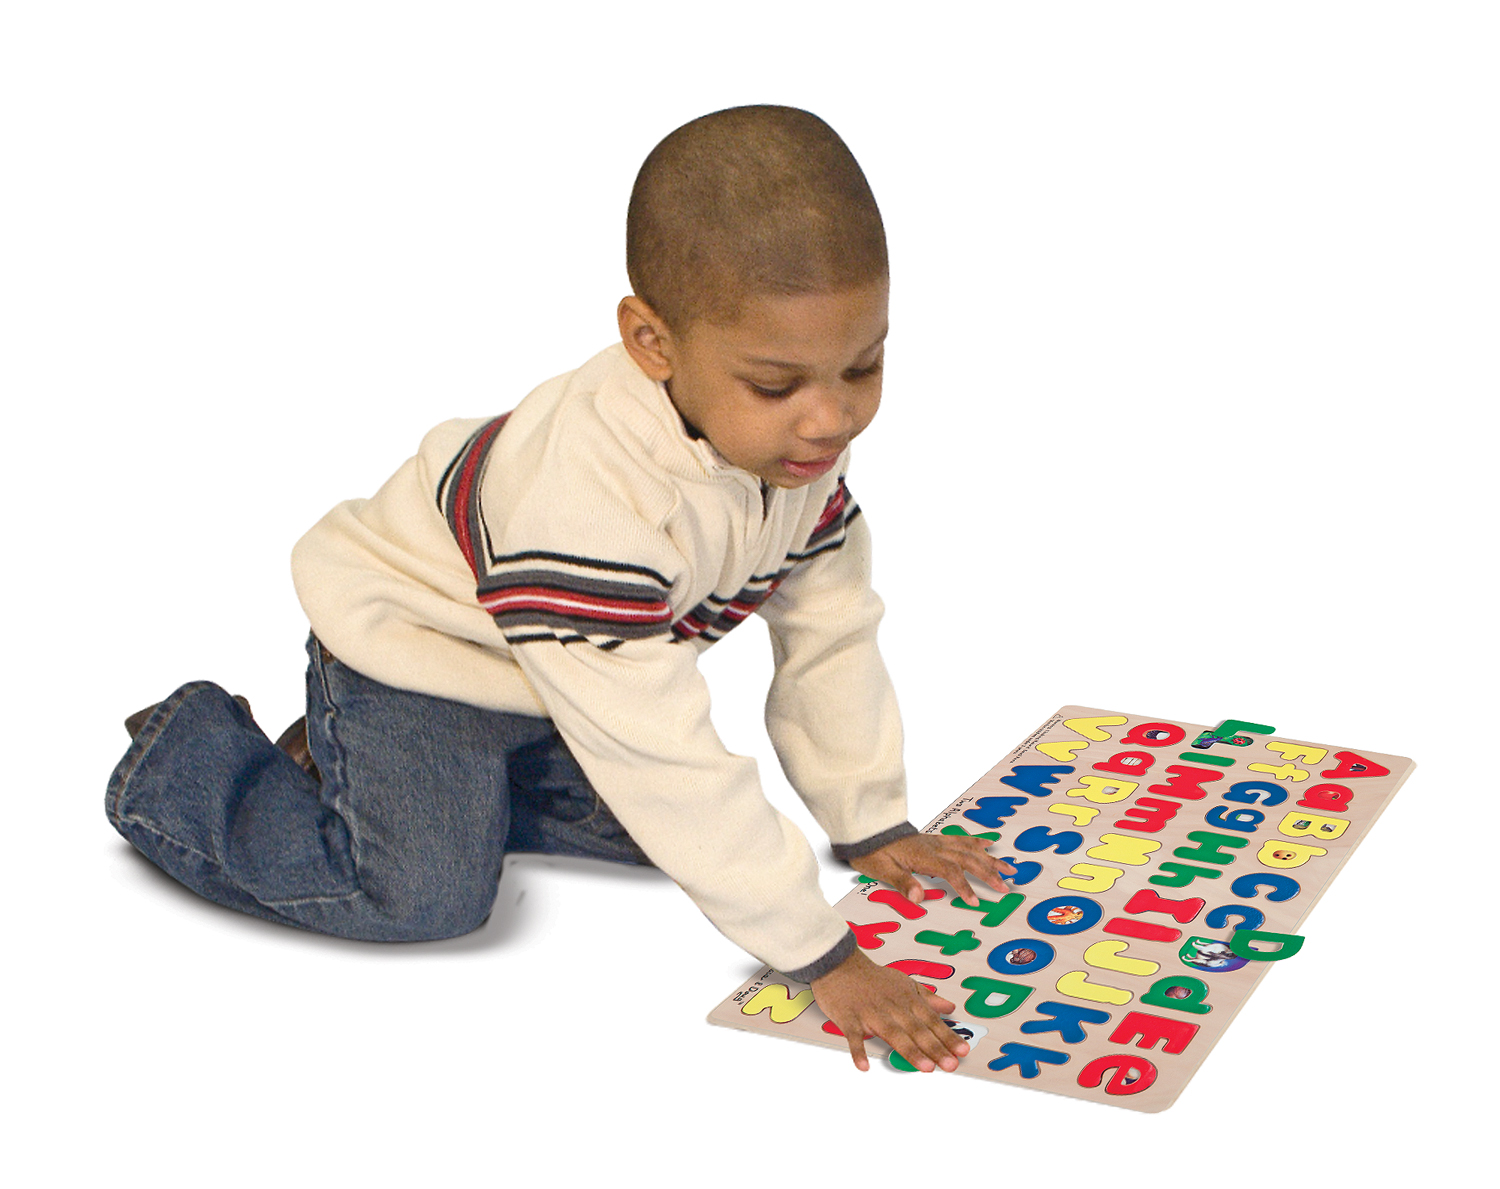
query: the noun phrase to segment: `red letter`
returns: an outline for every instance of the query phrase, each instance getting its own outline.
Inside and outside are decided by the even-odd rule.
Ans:
[[[1150,1050],[1159,1039],[1164,1042],[1162,1052],[1169,1054],[1180,1054],[1200,1028],[1196,1025],[1139,1012],[1129,1012],[1108,1039],[1115,1044],[1128,1044],[1138,1034],[1141,1038],[1136,1047]]]
[[[1211,781],[1222,779],[1222,773],[1207,769],[1191,767],[1183,765],[1170,765],[1165,769],[1171,776],[1167,784],[1149,786],[1147,791],[1186,800],[1199,800],[1204,798],[1206,792],[1200,786]]]

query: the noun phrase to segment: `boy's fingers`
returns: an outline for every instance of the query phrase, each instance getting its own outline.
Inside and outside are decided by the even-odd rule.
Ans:
[[[868,1071],[869,1065],[862,1037],[863,1031],[857,1028],[845,1033],[849,1046],[851,1056],[857,1068],[862,1071]]]
[[[970,906],[978,906],[978,897],[961,868],[951,871],[946,877],[947,881],[956,893]]]

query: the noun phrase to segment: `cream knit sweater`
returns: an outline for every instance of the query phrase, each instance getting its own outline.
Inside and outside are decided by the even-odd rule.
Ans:
[[[688,892],[722,933],[770,966],[808,981],[853,952],[853,934],[818,889],[816,857],[799,831],[763,797],[754,761],[728,753],[710,723],[708,689],[695,663],[700,652],[756,609],[769,623],[776,667],[766,706],[766,725],[787,777],[842,857],[853,857],[908,832],[898,707],[874,637],[883,606],[870,588],[868,531],[842,480],[848,460],[806,488],[763,490],[757,477],[724,462],[706,441],[691,438],[665,392],[617,345],[530,393],[508,418],[444,422],[374,496],[334,507],[294,548],[293,580],[314,632],[341,661],[382,683],[485,707],[551,718],[600,796],[655,863]]]

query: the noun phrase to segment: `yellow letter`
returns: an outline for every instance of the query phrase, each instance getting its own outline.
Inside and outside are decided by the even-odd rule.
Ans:
[[[1048,811],[1069,816],[1075,825],[1088,825],[1101,811],[1097,808],[1075,804],[1055,803],[1048,806]]]
[[[1284,835],[1295,837],[1313,835],[1321,838],[1332,839],[1340,837],[1347,829],[1350,822],[1346,819],[1293,812],[1286,815],[1277,828]]]
[[[1265,742],[1266,749],[1279,753],[1285,761],[1297,760],[1312,765],[1322,762],[1328,753],[1326,749],[1303,744],[1275,741]]]
[[[1162,843],[1153,839],[1109,833],[1099,835],[1099,844],[1088,849],[1085,853],[1091,857],[1133,865],[1146,865],[1149,861],[1148,856],[1161,847]]]
[[[1129,1002],[1135,996],[1130,991],[1089,982],[1086,971],[1072,971],[1065,974],[1057,981],[1056,988],[1059,993],[1078,999],[1121,1006]]]
[[[1083,954],[1085,962],[1094,967],[1133,975],[1148,976],[1157,972],[1160,967],[1159,963],[1138,959],[1118,956],[1127,948],[1129,943],[1123,940],[1105,939],[1090,945]]]
[[[1088,739],[1095,741],[1105,741],[1112,737],[1109,733],[1099,728],[1106,726],[1124,725],[1128,720],[1122,716],[1100,716],[1089,718],[1078,718],[1066,720],[1063,725]]]
[[[1326,849],[1301,843],[1289,842],[1281,840],[1269,840],[1264,842],[1256,858],[1265,866],[1280,869],[1287,869],[1300,866],[1311,858],[1327,854]]]
[[[789,997],[789,987],[778,983],[770,983],[763,987],[741,1009],[743,1014],[754,1015],[768,1009],[772,1021],[779,1024],[794,1021],[815,999],[810,987],[794,997]]]
[[[1070,890],[1077,890],[1082,892],[1101,893],[1109,890],[1124,873],[1122,869],[1085,863],[1076,863],[1069,869],[1075,875],[1089,878],[1060,878],[1057,882],[1057,886]]]
[[[1079,777],[1080,786],[1065,791],[1065,795],[1072,797],[1077,796],[1096,804],[1108,804],[1122,800],[1133,794],[1139,786],[1139,782],[1124,781],[1094,776]]]

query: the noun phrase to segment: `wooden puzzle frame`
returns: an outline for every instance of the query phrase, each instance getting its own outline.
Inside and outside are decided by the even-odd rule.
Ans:
[[[1006,896],[980,887],[981,905],[972,909],[946,889],[931,888],[921,906],[866,879],[838,903],[869,958],[901,970],[959,1006],[951,1021],[972,1046],[956,1072],[1152,1113],[1170,1107],[1266,972],[1303,945],[1297,929],[1415,766],[1410,759],[1281,738],[1269,726],[1232,720],[1208,727],[1066,705],[926,826],[924,833],[965,833],[994,839],[990,851],[1019,869]],[[817,1007],[810,988],[765,967],[712,1011],[709,1022],[847,1050],[847,1042]],[[912,1069],[898,1054],[885,1058],[895,1069]],[[872,1057],[887,1046],[871,1040]]]

